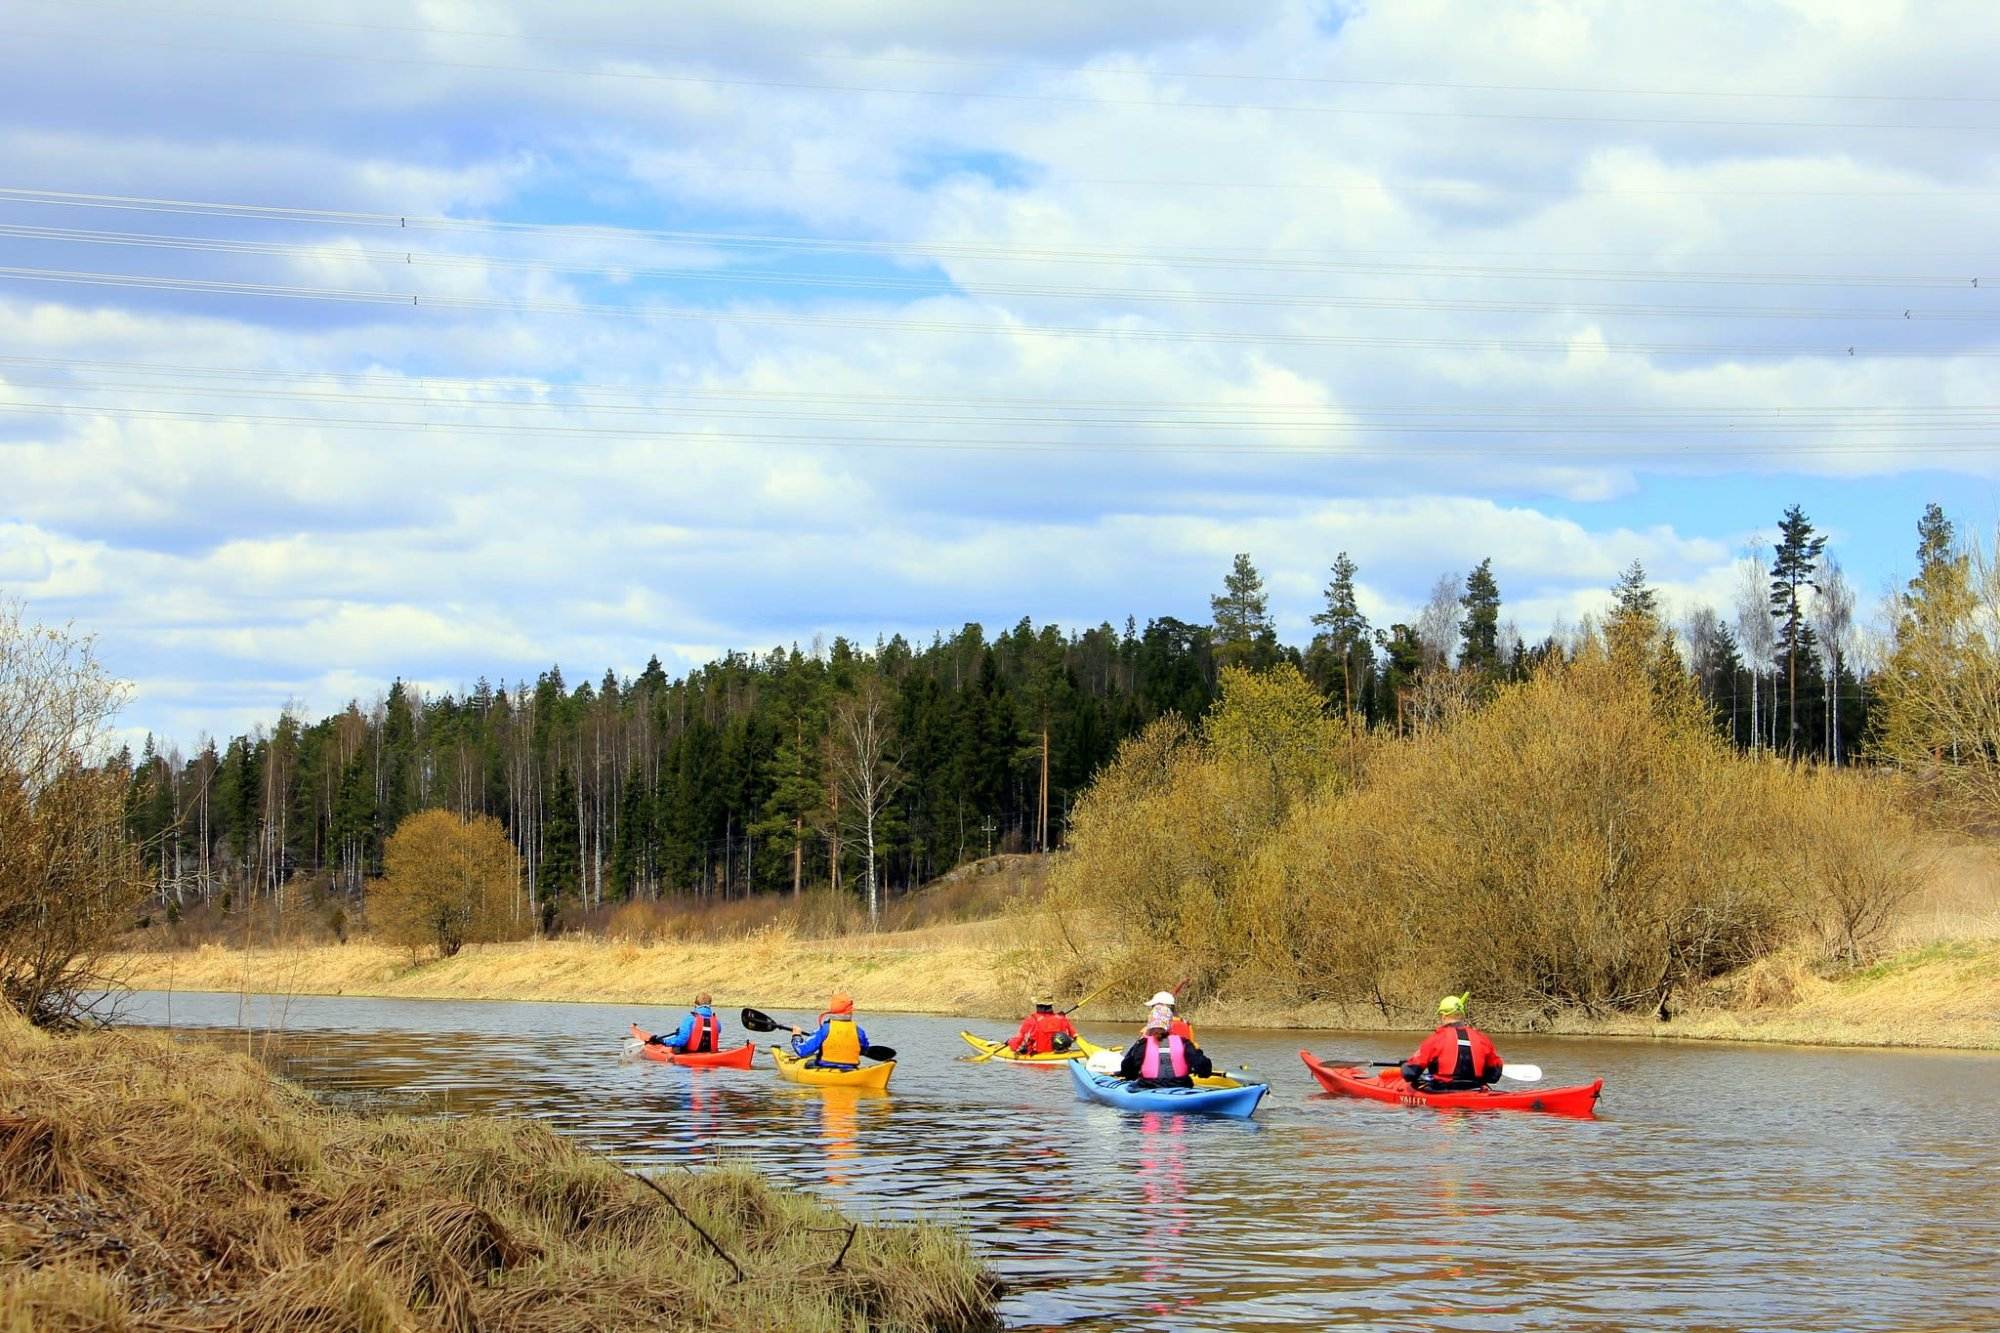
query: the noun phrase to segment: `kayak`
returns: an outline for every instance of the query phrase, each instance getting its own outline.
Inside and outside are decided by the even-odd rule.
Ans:
[[[1016,1054],[1003,1043],[979,1037],[968,1031],[961,1031],[960,1037],[976,1051],[997,1063],[1050,1066],[1086,1058],[1097,1051],[1108,1049],[1094,1044],[1079,1036],[1071,1049],[1063,1052],[1049,1052],[1023,1056]]]
[[[749,1069],[753,1064],[754,1044],[748,1041],[739,1047],[721,1051],[705,1053],[676,1053],[660,1045],[647,1044],[650,1036],[634,1024],[630,1026],[632,1038],[640,1042],[639,1053],[643,1058],[665,1063],[693,1067]]]
[[[797,1083],[821,1086],[843,1086],[885,1090],[895,1067],[895,1061],[888,1061],[849,1070],[814,1066],[805,1059],[792,1054],[783,1047],[774,1045],[771,1049],[774,1063],[781,1078]]]
[[[1517,1110],[1590,1117],[1603,1089],[1601,1079],[1586,1085],[1544,1089],[1530,1088],[1499,1090],[1488,1088],[1458,1091],[1424,1092],[1409,1088],[1398,1069],[1385,1069],[1374,1075],[1358,1067],[1328,1066],[1306,1051],[1300,1051],[1301,1058],[1321,1086],[1329,1093],[1414,1107],[1445,1109]]]
[[[1234,1087],[1150,1088],[1138,1087],[1118,1077],[1091,1073],[1080,1063],[1070,1061],[1069,1066],[1078,1097],[1126,1110],[1155,1111],[1246,1118],[1251,1117],[1269,1088],[1263,1084],[1240,1084]]]

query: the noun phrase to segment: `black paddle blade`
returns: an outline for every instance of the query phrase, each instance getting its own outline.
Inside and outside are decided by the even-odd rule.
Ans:
[[[895,1049],[884,1046],[872,1045],[863,1048],[862,1053],[866,1058],[882,1062],[894,1061],[897,1057]]]
[[[746,1030],[759,1033],[770,1033],[778,1030],[779,1025],[767,1015],[758,1010],[745,1007],[740,1014],[740,1023]]]

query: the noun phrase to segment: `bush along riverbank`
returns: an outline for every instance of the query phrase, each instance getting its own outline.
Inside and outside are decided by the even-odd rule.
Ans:
[[[110,1033],[54,1038],[0,1012],[0,1328],[13,1329],[466,1330],[993,1328],[997,1289],[956,1234],[931,1226],[853,1224],[813,1197],[775,1188],[744,1167],[643,1179],[529,1121],[364,1116],[326,1108],[246,1057],[153,1035]]]
[[[2000,1029],[1992,876],[1984,877],[1972,935],[1941,954],[1908,928],[1946,853],[1940,838],[1916,825],[1888,778],[1741,756],[1715,735],[1704,704],[1672,659],[1598,641],[1516,683],[1416,698],[1410,734],[1364,733],[1326,715],[1317,692],[1296,672],[1224,672],[1223,697],[1197,728],[1166,718],[1126,744],[1072,813],[1068,850],[1053,866],[1049,890],[1021,919],[1042,979],[1069,993],[1109,978],[1189,978],[1185,998],[1215,1021],[1258,1015],[1376,1027],[1424,1022],[1437,995],[1470,989],[1495,1028],[1731,1036],[1786,1035],[1838,1041],[1993,1046]],[[1899,1017],[1839,1013],[1841,996],[1880,1002],[1895,994]]]

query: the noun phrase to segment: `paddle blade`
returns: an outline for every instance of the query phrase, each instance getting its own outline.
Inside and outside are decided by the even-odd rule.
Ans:
[[[740,1024],[748,1031],[759,1033],[770,1033],[778,1030],[779,1025],[767,1015],[758,1010],[746,1007],[740,1011]]]
[[[882,1062],[894,1061],[898,1057],[895,1049],[885,1046],[871,1045],[863,1048],[862,1053],[867,1058]]]
[[[1521,1082],[1536,1082],[1542,1079],[1544,1071],[1536,1064],[1512,1064],[1503,1064],[1502,1077]]]

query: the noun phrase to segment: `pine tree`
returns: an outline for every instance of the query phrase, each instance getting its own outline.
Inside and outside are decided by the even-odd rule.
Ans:
[[[1777,645],[1785,657],[1788,681],[1789,752],[1796,755],[1798,742],[1797,689],[1799,659],[1802,652],[1811,654],[1812,632],[1806,618],[1802,591],[1819,588],[1816,580],[1819,561],[1827,540],[1824,535],[1817,535],[1800,507],[1796,504],[1787,509],[1780,523],[1780,533],[1770,573],[1770,605],[1772,618],[1778,622]]]
[[[1218,665],[1259,666],[1258,658],[1275,650],[1275,629],[1268,611],[1268,601],[1261,577],[1246,553],[1238,553],[1234,558],[1231,572],[1225,576],[1224,592],[1210,598],[1215,630],[1215,651]]]
[[[1460,602],[1464,615],[1459,628],[1461,646],[1458,660],[1460,667],[1491,677],[1498,675],[1502,665],[1499,642],[1500,593],[1491,568],[1491,558],[1481,561],[1467,576]]]
[[[1325,608],[1311,618],[1321,631],[1320,638],[1338,670],[1343,710],[1350,715],[1355,714],[1357,697],[1365,697],[1366,678],[1372,673],[1373,655],[1369,645],[1370,624],[1358,609],[1354,577],[1359,569],[1346,551],[1340,551],[1331,569],[1332,578],[1325,590]]]

